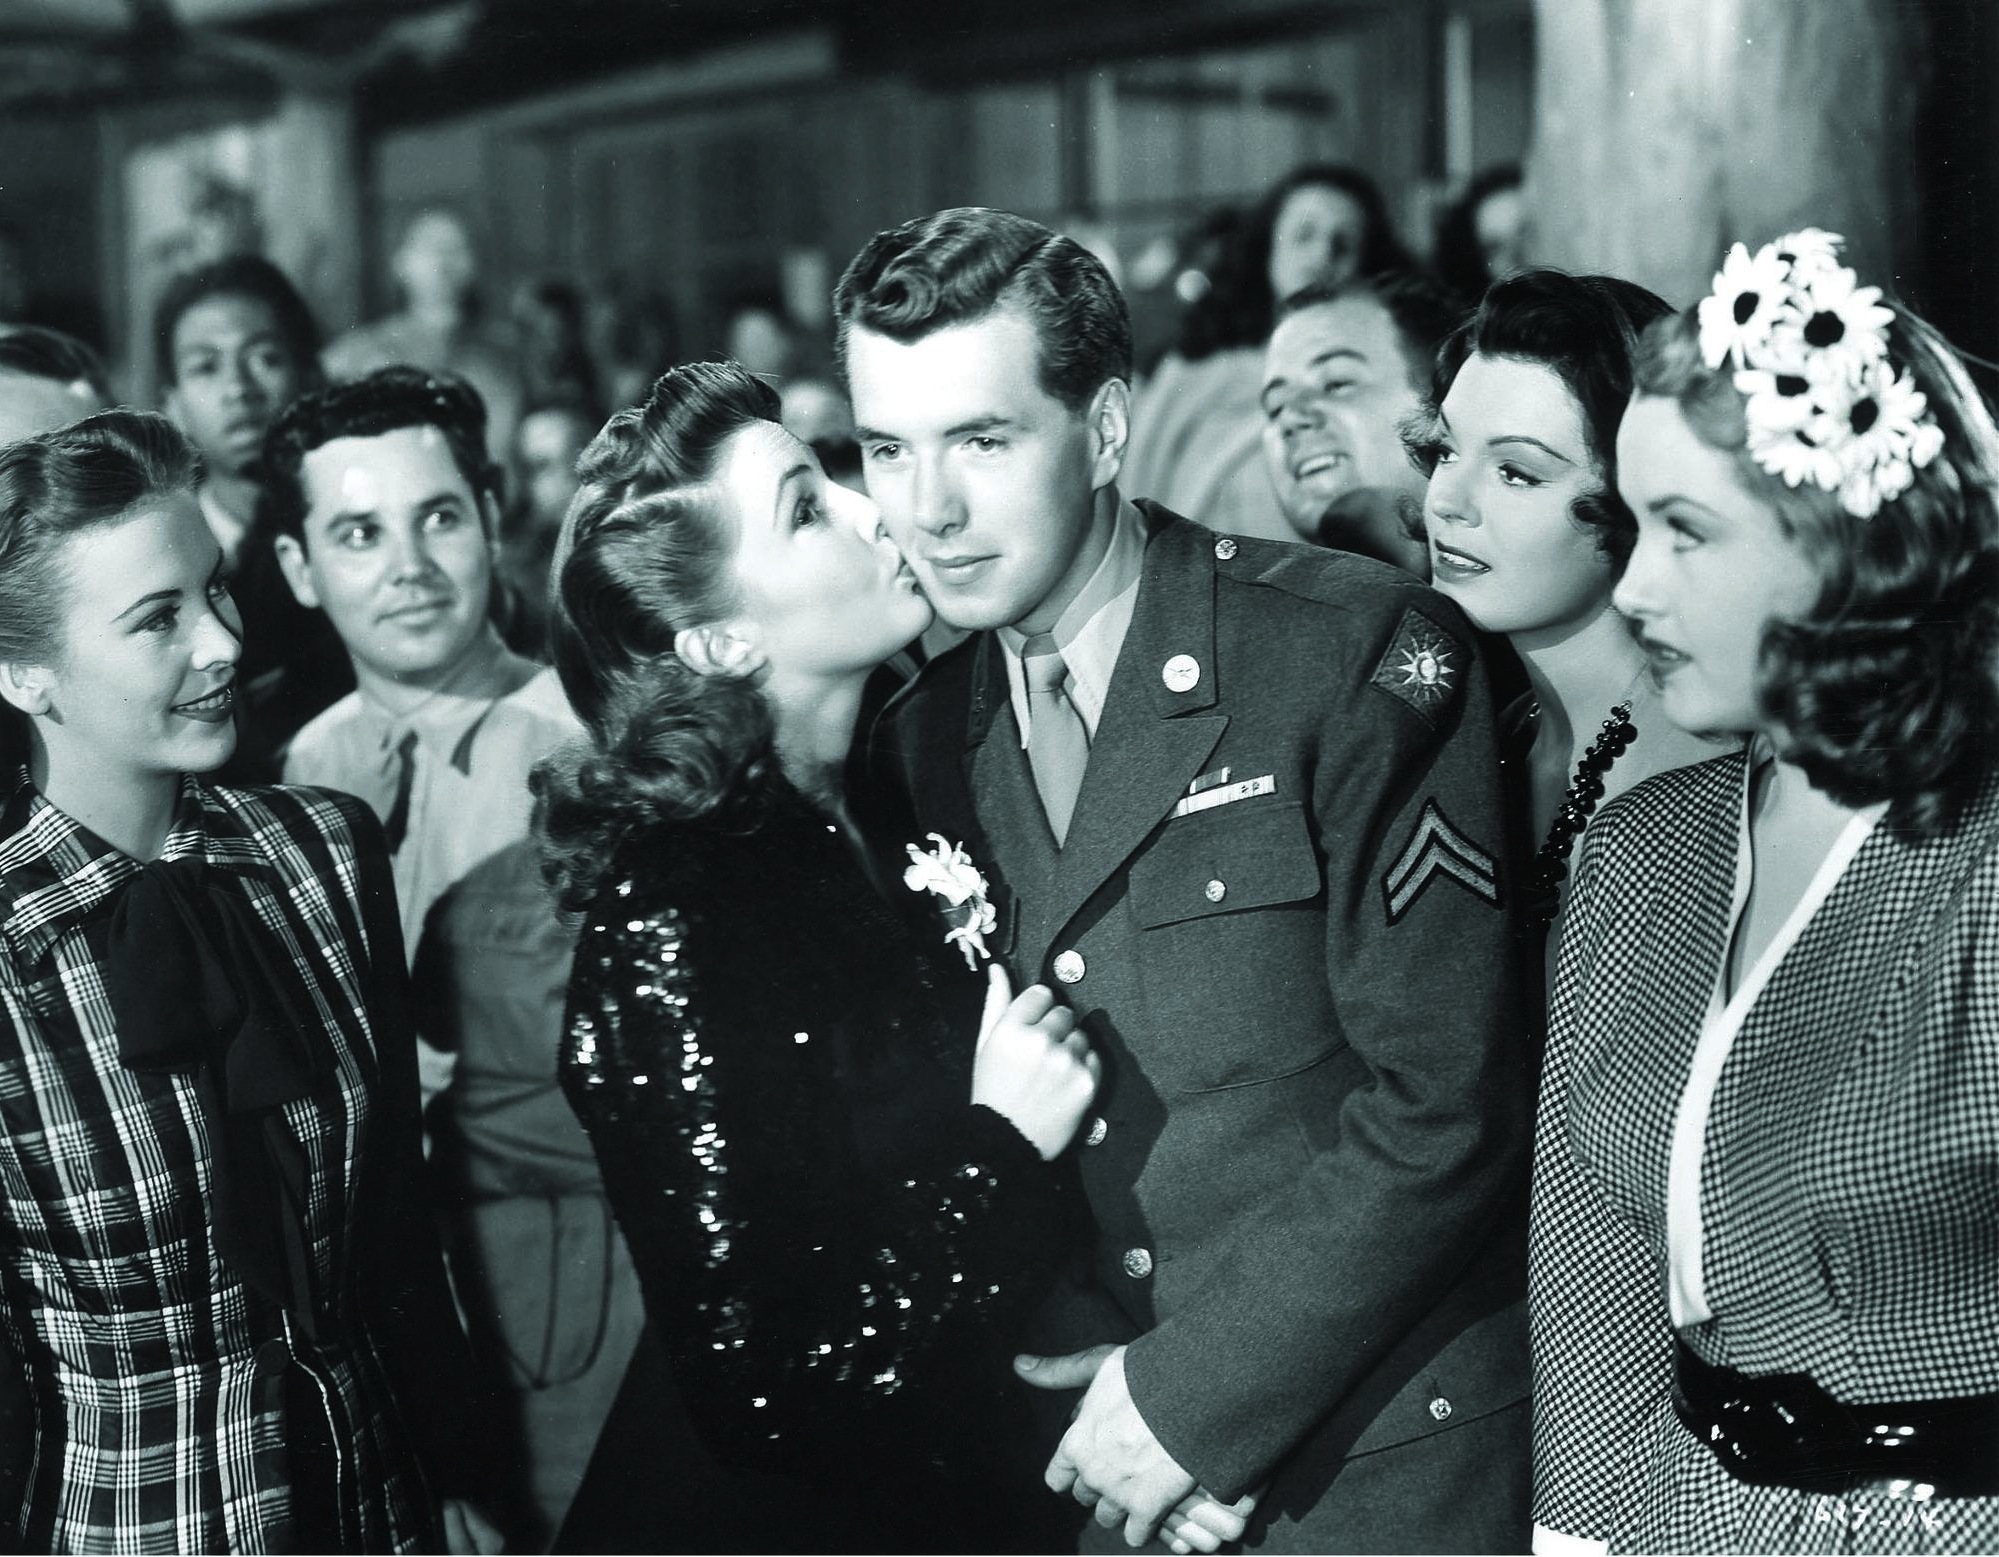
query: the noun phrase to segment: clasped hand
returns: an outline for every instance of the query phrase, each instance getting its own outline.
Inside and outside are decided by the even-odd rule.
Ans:
[[[1142,1548],[1157,1532],[1174,1553],[1216,1552],[1222,1543],[1241,1540],[1258,1494],[1225,1505],[1201,1488],[1154,1436],[1129,1395],[1123,1363],[1126,1348],[1106,1345],[1061,1357],[1017,1357],[1016,1372],[1029,1383],[1048,1389],[1088,1388],[1072,1422],[1050,1462],[1044,1479],[1053,1491],[1070,1494],[1093,1511],[1098,1524],[1107,1530],[1123,1525],[1128,1545]]]

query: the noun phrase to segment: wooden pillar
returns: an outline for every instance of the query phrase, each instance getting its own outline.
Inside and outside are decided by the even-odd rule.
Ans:
[[[1917,184],[1909,174],[1925,54],[1921,15],[1898,0],[1537,0],[1536,126],[1529,162],[1530,254],[1538,263],[1628,276],[1682,306],[1704,293],[1728,243],[1755,243],[1810,224],[1846,235],[1849,258],[1868,280],[1908,279],[1919,256]]]

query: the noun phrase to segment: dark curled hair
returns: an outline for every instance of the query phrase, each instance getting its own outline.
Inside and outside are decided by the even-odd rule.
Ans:
[[[1437,356],[1428,409],[1435,415],[1463,366],[1472,354],[1536,363],[1558,376],[1580,408],[1588,450],[1602,480],[1599,489],[1578,497],[1571,510],[1576,521],[1594,531],[1598,547],[1620,573],[1636,541],[1636,520],[1616,488],[1616,435],[1633,392],[1635,355],[1645,327],[1673,312],[1662,298],[1635,283],[1613,277],[1536,269],[1520,272],[1491,286],[1471,317],[1443,345]],[[1434,456],[1419,440],[1411,450],[1422,467],[1434,465]]]
[[[1037,328],[1041,387],[1072,411],[1082,412],[1105,381],[1131,379],[1133,347],[1126,301],[1101,261],[1075,241],[1016,214],[987,208],[952,208],[877,234],[856,255],[841,277],[834,295],[839,369],[846,379],[848,335],[856,325],[907,344],[944,327],[976,320],[1003,306],[1021,309]]]
[[[215,297],[238,297],[260,302],[268,309],[287,350],[307,387],[318,383],[321,333],[308,305],[293,284],[277,266],[258,255],[234,255],[176,277],[162,295],[154,314],[155,369],[161,385],[174,385],[178,380],[174,336],[183,317],[196,306]]]
[[[1325,188],[1351,198],[1363,213],[1364,229],[1355,277],[1413,273],[1418,265],[1396,235],[1383,193],[1373,179],[1359,169],[1339,164],[1312,164],[1293,169],[1244,214],[1219,213],[1203,227],[1214,254],[1207,271],[1208,289],[1182,312],[1174,351],[1193,362],[1225,349],[1264,346],[1289,300],[1273,295],[1269,270],[1277,223],[1292,195],[1306,188]],[[1300,290],[1320,291],[1319,282]]]
[[[1492,280],[1477,228],[1477,216],[1484,203],[1496,194],[1521,189],[1525,183],[1521,167],[1513,162],[1488,167],[1473,178],[1460,196],[1444,209],[1436,224],[1432,266],[1442,282],[1470,299],[1480,297]]]
[[[297,398],[281,412],[266,434],[261,458],[265,481],[259,516],[285,535],[303,541],[304,520],[310,506],[301,471],[306,454],[337,438],[373,437],[408,427],[433,427],[444,437],[456,466],[475,495],[499,500],[502,490],[501,472],[486,452],[486,409],[476,390],[455,375],[433,375],[412,367],[390,366],[354,380],[337,382]]]
[[[732,363],[699,363],[676,368],[659,379],[646,403],[615,414],[578,461],[582,484],[565,517],[554,556],[550,641],[555,668],[590,738],[539,763],[531,778],[547,877],[565,907],[579,911],[591,903],[627,840],[661,825],[717,818],[750,797],[774,760],[772,717],[762,694],[749,680],[694,672],[676,654],[676,634],[728,617],[737,602],[731,564],[737,548],[736,519],[710,483],[729,438],[749,424],[779,420],[777,393]]]
[[[1911,487],[1866,520],[1849,513],[1833,494],[1807,482],[1794,489],[1758,467],[1748,452],[1744,403],[1727,371],[1709,370],[1700,353],[1696,310],[1689,309],[1648,329],[1637,362],[1637,392],[1671,398],[1701,441],[1734,457],[1744,491],[1767,503],[1815,566],[1823,583],[1815,607],[1802,621],[1773,623],[1764,639],[1757,677],[1763,710],[1787,743],[1783,753],[1832,799],[1850,807],[1891,801],[1896,825],[1927,835],[1947,826],[1990,765],[1999,725],[1999,428],[1950,344],[1925,322],[1888,299],[1895,316],[1888,333],[1890,357],[1911,374],[1944,436],[1943,452],[1916,473]]]
[[[1419,272],[1392,271],[1372,276],[1357,276],[1339,284],[1315,283],[1300,290],[1282,303],[1278,323],[1302,312],[1353,298],[1369,298],[1380,305],[1394,327],[1409,368],[1411,386],[1422,393],[1431,388],[1434,365],[1446,341],[1467,322],[1466,305],[1437,282]]]
[[[14,324],[0,326],[0,372],[45,379],[65,385],[85,383],[100,402],[110,399],[108,375],[101,359],[88,345],[62,332],[38,326]]]
[[[73,535],[121,518],[148,499],[193,491],[202,472],[198,452],[166,418],[154,413],[120,409],[97,413],[63,428],[0,447],[0,663],[46,663],[60,651],[66,591],[58,563],[62,545]],[[12,708],[0,708],[0,780],[27,756],[22,717]]]

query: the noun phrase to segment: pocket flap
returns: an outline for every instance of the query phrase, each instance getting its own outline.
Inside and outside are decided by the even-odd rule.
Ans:
[[[1311,899],[1321,890],[1323,868],[1308,832],[1302,801],[1258,798],[1171,820],[1154,843],[1129,868],[1129,894],[1139,925],[1146,928],[1207,916]]]

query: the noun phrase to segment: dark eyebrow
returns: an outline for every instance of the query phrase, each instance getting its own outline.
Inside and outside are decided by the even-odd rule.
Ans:
[[[856,443],[896,442],[900,440],[865,425],[856,425],[854,435]]]
[[[1648,502],[1644,508],[1647,513],[1658,515],[1668,508],[1677,506],[1695,509],[1704,515],[1715,520],[1725,522],[1724,516],[1700,501],[1677,493],[1667,493]]]
[[[179,587],[171,587],[150,593],[138,599],[113,618],[114,623],[123,621],[134,613],[152,604],[178,601],[183,593]]]
[[[1316,354],[1305,363],[1306,370],[1319,368],[1335,358],[1350,358],[1362,363],[1369,361],[1365,353],[1350,347],[1331,347]],[[1271,390],[1289,382],[1289,375],[1277,374],[1266,380],[1259,397],[1260,402],[1266,399]]]
[[[800,477],[809,478],[812,474],[812,467],[803,460],[791,466],[782,476],[778,485],[774,510],[774,518],[781,528],[784,521],[784,513],[787,492]]]
[[[1563,464],[1574,466],[1578,461],[1538,439],[1524,434],[1507,434],[1488,439],[1488,447],[1495,448],[1509,444],[1524,444],[1540,450]]]
[[[1002,415],[994,414],[967,420],[946,429],[944,436],[948,441],[972,435],[1011,428],[1016,425],[1012,419]]]

